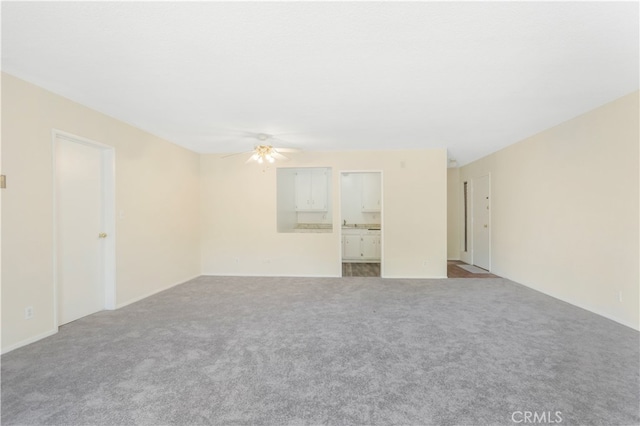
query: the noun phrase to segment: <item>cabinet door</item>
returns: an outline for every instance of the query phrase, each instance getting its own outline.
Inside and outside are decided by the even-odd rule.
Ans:
[[[327,211],[328,201],[328,190],[327,173],[326,169],[318,169],[311,168],[307,169],[297,170],[295,178],[296,211]]]
[[[312,209],[311,200],[311,170],[297,170],[295,177],[295,189],[296,211],[307,211]]]
[[[361,239],[360,235],[343,235],[344,248],[343,253],[343,259],[361,259]]]
[[[367,212],[376,212],[381,210],[381,178],[380,173],[363,173],[362,178],[362,211]]]
[[[328,191],[327,173],[325,169],[312,169],[311,174],[311,187],[310,191],[311,195],[311,206],[313,210],[326,211],[327,207]]]
[[[362,258],[368,260],[377,259],[377,241],[378,237],[375,235],[362,235]]]

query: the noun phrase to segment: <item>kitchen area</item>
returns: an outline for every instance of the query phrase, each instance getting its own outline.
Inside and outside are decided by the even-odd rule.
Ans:
[[[340,178],[340,194],[342,264],[342,276],[365,276],[370,277],[381,276],[382,242],[381,228],[382,206],[382,191],[381,172],[366,172],[342,172]]]
[[[340,196],[339,217],[341,251],[340,255],[343,277],[380,277],[383,252],[382,245],[382,173],[378,171],[350,171],[340,173]],[[332,202],[331,168],[313,167],[309,168],[279,168],[277,172],[277,207],[277,229],[279,233],[313,234],[333,232]]]
[[[331,168],[319,167],[312,167],[308,168],[278,168],[277,173],[277,232],[282,233],[331,233],[333,229],[332,207]]]

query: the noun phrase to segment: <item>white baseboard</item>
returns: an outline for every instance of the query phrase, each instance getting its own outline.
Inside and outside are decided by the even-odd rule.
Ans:
[[[2,348],[2,354],[4,354],[19,348],[35,342],[55,334],[59,331],[57,327],[56,329],[37,335],[14,344],[6,348]],[[163,291],[184,283],[196,278],[201,275],[197,275],[182,282],[175,283],[142,296],[125,302],[120,304],[116,305],[115,309],[118,309],[141,300]]]
[[[204,273],[200,276],[223,277],[271,277],[294,278],[340,278],[342,275],[295,275],[273,274],[256,274],[240,273],[242,274],[234,273]]]
[[[633,324],[624,320],[596,310],[586,307],[575,304],[574,305],[591,312],[623,325],[633,329],[637,331],[640,331],[640,324]],[[569,303],[571,302],[566,302]]]
[[[204,273],[200,276],[219,277],[271,277],[294,278],[342,278],[342,275],[289,275],[277,274],[273,275],[267,274],[250,274],[244,273],[240,274],[234,273]],[[385,275],[380,277],[386,279],[417,279],[421,280],[438,279],[447,279],[447,276],[431,276],[427,277],[421,276],[387,276]]]
[[[14,344],[6,348],[2,348],[2,354],[5,354],[9,352],[19,348],[30,344],[55,334],[59,331],[57,327],[55,329],[24,340]]]
[[[449,277],[445,276],[400,276],[384,275],[380,277],[386,279],[392,280],[390,279],[397,279],[408,280],[406,279],[415,280],[435,280],[446,279]]]
[[[640,332],[640,324],[634,324],[620,318],[614,316],[607,313],[602,312],[597,309],[569,299],[559,297],[555,295],[537,288],[530,285],[524,284],[520,282],[510,278],[497,274],[504,278],[514,282],[528,288],[541,293],[545,295],[569,304],[592,313],[603,317]]]
[[[563,299],[557,297],[546,293],[543,293],[562,301],[573,305],[577,307],[598,315],[633,329],[640,332],[640,324],[633,324],[620,318],[618,318],[607,313],[602,312],[596,309],[578,303]]]
[[[202,275],[197,275],[190,278],[180,282],[169,285],[160,289],[158,289],[144,295],[134,298],[122,303],[117,304],[115,309],[119,309],[142,300],[146,298],[156,294],[192,280]]]

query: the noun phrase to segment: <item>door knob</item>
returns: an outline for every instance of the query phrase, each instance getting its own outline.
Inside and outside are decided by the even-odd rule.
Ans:
[[[107,234],[103,232],[99,234],[99,238],[106,238],[107,236]]]

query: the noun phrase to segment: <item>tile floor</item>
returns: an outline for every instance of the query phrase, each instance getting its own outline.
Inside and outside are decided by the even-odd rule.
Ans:
[[[342,277],[380,277],[380,263],[342,263]],[[498,276],[490,273],[489,272],[481,274],[469,272],[457,266],[458,265],[465,265],[465,262],[453,260],[449,260],[447,263],[447,274],[448,278],[498,278]]]
[[[448,278],[498,278],[498,276],[493,274],[489,272],[481,274],[477,273],[472,273],[465,270],[456,265],[466,265],[466,263],[461,261],[453,260],[449,260],[447,263],[447,274]]]
[[[342,263],[342,277],[381,277],[380,268],[380,263]]]

